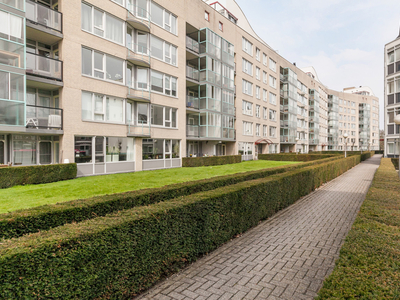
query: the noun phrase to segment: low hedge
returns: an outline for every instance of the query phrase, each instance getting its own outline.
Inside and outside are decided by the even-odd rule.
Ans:
[[[399,170],[399,158],[391,158],[391,161],[394,166],[396,170]]]
[[[201,157],[183,157],[182,160],[182,167],[193,167],[210,166],[221,165],[239,163],[241,162],[241,155],[232,155],[228,156],[223,156]]]
[[[37,165],[33,166],[9,167],[0,168],[0,188],[7,188],[18,185],[35,184],[40,184],[54,182],[76,178],[77,172],[77,165],[74,163],[70,163],[68,164]]]
[[[332,179],[356,165],[360,160],[360,156],[354,156],[288,172],[224,187],[214,190],[151,205],[134,208],[80,223],[74,223],[15,239],[4,241],[0,246],[0,298],[9,299],[33,298],[72,299],[129,299],[141,291],[148,288],[161,278],[175,271],[226,242],[234,236],[247,230],[308,193],[323,183]]]
[[[87,199],[83,199],[60,203],[53,205],[48,205],[21,210],[0,215],[0,238],[4,239],[22,236],[22,235],[52,228],[73,222],[79,222],[118,211],[142,205],[146,205],[175,198],[234,184],[241,182],[269,176],[312,165],[318,164],[337,159],[338,158],[328,158],[328,159],[299,164],[266,169],[222,176],[196,181],[182,183],[151,189],[147,189],[109,195],[99,196]]]
[[[303,154],[284,153],[280,154],[259,154],[258,157],[259,160],[283,161],[303,161],[301,162],[312,161],[327,158],[336,156],[336,154]]]
[[[397,174],[389,158],[382,158],[381,164],[376,173],[370,189],[340,252],[340,256],[332,273],[325,281],[317,299],[399,299],[400,295],[400,215],[400,182]]]

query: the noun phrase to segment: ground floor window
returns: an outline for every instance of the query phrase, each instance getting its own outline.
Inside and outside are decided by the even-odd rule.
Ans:
[[[143,139],[142,148],[142,152],[143,160],[154,160],[161,159],[180,158],[180,140],[158,139]]]
[[[46,164],[50,164],[59,163],[59,136],[46,136],[24,135],[12,135],[12,160],[14,165],[25,165]]]
[[[245,142],[239,142],[238,145],[238,154],[241,155],[252,155],[253,149],[253,143]]]
[[[95,137],[75,136],[75,163],[93,163],[93,156],[96,163],[113,162],[134,161],[134,138],[116,137],[107,137],[99,136]]]

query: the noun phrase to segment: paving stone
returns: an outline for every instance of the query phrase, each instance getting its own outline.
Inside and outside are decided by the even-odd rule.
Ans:
[[[144,294],[136,298],[141,300],[154,299],[166,300],[207,299],[266,299],[270,300],[279,299],[313,299],[322,285],[324,278],[332,272],[341,247],[347,234],[351,227],[368,190],[380,161],[381,155],[376,156],[358,165],[339,177],[325,184],[316,190],[239,237],[225,244],[212,253],[202,258],[187,268],[157,285]]]

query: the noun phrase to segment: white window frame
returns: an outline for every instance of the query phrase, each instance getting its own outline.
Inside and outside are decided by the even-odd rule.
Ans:
[[[250,102],[245,100],[242,100],[242,112],[244,115],[253,116],[253,103]]]
[[[271,70],[275,72],[276,72],[276,63],[273,59],[269,58],[269,66],[270,70]]]
[[[243,121],[243,135],[252,136],[253,136],[253,123],[251,122]]]
[[[251,56],[253,56],[253,44],[244,37],[242,37],[242,50]]]

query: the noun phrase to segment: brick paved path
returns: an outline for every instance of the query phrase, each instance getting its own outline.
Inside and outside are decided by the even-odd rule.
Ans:
[[[199,260],[184,270],[164,281],[139,298],[143,300],[164,299],[197,299],[313,299],[322,285],[324,278],[332,272],[335,261],[338,257],[340,248],[349,230],[364,199],[380,161],[381,155],[376,156],[360,164],[344,174],[323,186],[263,223],[247,232],[240,237],[224,245],[209,255]]]

